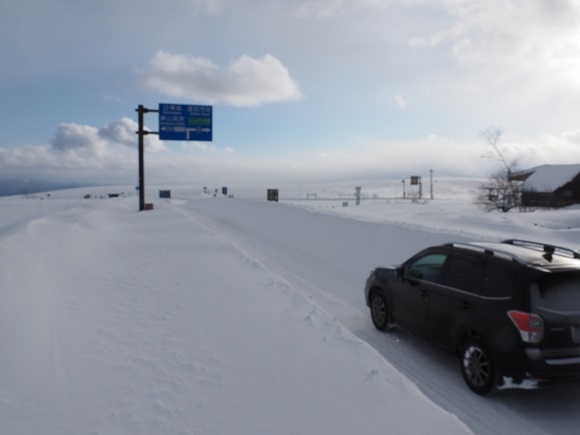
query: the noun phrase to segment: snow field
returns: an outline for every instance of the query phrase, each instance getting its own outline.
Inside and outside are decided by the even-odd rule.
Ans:
[[[195,214],[180,210],[180,203],[157,202],[154,212],[137,213],[135,198],[94,201],[55,198],[42,202],[14,197],[0,199],[0,208],[13,210],[0,229],[0,254],[3,260],[0,275],[0,344],[3,356],[0,362],[0,433],[17,434],[289,434],[293,433],[344,434],[372,432],[428,434],[435,433],[471,433],[456,417],[430,402],[416,386],[293,284],[236,244],[229,236],[203,224]]]

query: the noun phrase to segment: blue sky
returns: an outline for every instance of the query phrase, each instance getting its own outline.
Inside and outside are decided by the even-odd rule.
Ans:
[[[44,178],[61,181],[137,183],[137,105],[156,109],[159,103],[210,104],[214,109],[214,142],[162,142],[152,135],[147,137],[146,166],[148,183],[219,183],[333,180],[426,175],[431,168],[435,174],[485,176],[497,169],[498,162],[480,157],[490,149],[478,132],[493,125],[505,129],[500,142],[508,158],[518,158],[521,167],[580,161],[580,5],[571,0],[102,0],[4,0],[0,6],[0,169],[3,177]],[[156,114],[146,114],[145,122],[150,130],[158,130]]]

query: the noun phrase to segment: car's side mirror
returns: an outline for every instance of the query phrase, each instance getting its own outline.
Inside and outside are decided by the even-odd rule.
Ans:
[[[423,273],[418,270],[414,269],[410,269],[405,275],[405,278],[410,279],[408,280],[413,281],[422,280],[424,276],[423,277]]]
[[[396,276],[398,280],[403,280],[405,275],[405,270],[404,266],[400,266],[395,269]]]

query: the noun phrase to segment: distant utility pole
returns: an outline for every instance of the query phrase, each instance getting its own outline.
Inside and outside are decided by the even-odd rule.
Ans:
[[[433,171],[434,170],[430,169],[430,199],[433,200]]]

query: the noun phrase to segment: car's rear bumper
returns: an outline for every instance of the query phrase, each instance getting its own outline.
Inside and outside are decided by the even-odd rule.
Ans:
[[[580,379],[580,355],[570,355],[569,353],[563,357],[556,357],[552,354],[550,358],[545,358],[540,349],[534,348],[529,348],[525,350],[525,356],[518,360],[512,359],[506,364],[502,364],[502,374],[518,381],[525,379],[537,381],[540,384],[552,382],[569,381]]]

